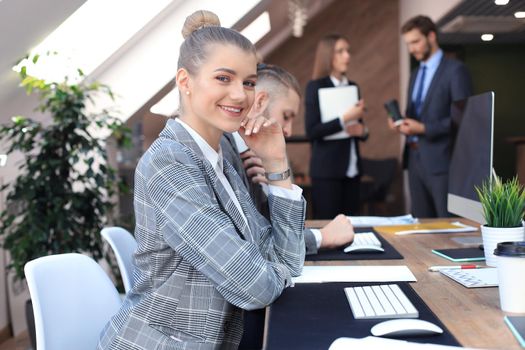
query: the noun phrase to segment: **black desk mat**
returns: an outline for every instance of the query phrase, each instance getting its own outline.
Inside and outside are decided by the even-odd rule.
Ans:
[[[347,287],[384,284],[386,283],[356,283],[341,282],[337,283],[315,283],[297,284],[292,288],[287,288],[279,298],[270,306],[267,339],[267,350],[288,349],[299,349],[303,350],[314,349],[327,349],[334,340],[340,337],[363,338],[371,335],[370,330],[372,326],[388,319],[355,320],[343,289]],[[419,312],[419,318],[434,323],[443,329],[444,333],[440,335],[396,338],[413,342],[460,346],[458,342],[411,287],[408,283],[397,283]]]
[[[380,260],[399,259],[403,259],[403,256],[386,240],[378,233],[374,231],[375,234],[381,243],[384,250],[384,252],[358,252],[346,253],[343,251],[344,247],[336,249],[319,250],[318,254],[306,255],[305,260],[308,261],[322,261],[345,260]],[[360,228],[355,230],[357,232],[368,232],[373,231],[372,228]]]

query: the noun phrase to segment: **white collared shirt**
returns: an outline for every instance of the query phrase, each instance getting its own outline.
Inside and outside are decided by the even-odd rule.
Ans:
[[[349,164],[346,173],[346,177],[352,178],[359,175],[357,164],[357,154],[355,140],[351,139],[350,147]],[[330,78],[335,87],[341,86],[345,86],[349,84],[349,80],[344,75],[341,80],[339,80],[331,75]],[[342,115],[339,119],[344,131],[345,125]]]

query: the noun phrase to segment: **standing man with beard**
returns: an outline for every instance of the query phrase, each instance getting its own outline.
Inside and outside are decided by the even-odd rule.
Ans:
[[[404,154],[404,164],[408,166],[412,214],[417,217],[447,217],[448,172],[450,160],[451,114],[451,106],[452,102],[463,99],[471,95],[471,78],[466,66],[457,60],[446,58],[439,46],[437,39],[437,29],[431,19],[425,16],[416,16],[405,23],[401,30],[405,42],[411,55],[419,62],[419,67],[412,72],[410,79],[407,101],[406,117],[401,125],[396,127],[389,118],[390,128],[406,135],[406,142]]]

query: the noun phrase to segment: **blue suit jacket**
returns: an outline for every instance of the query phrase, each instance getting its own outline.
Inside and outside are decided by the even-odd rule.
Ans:
[[[451,144],[450,136],[451,130],[451,103],[471,96],[472,88],[470,75],[464,64],[457,60],[447,58],[443,57],[434,76],[430,85],[421,110],[420,121],[425,124],[426,131],[424,135],[419,135],[419,149],[422,156],[422,161],[425,168],[429,173],[434,174],[447,173],[449,167],[451,152],[450,146]],[[411,98],[417,74],[417,68],[412,73],[410,79],[406,115],[407,117],[414,118],[415,114],[414,105]],[[407,160],[407,155],[408,149],[405,147],[405,165]]]
[[[258,213],[236,172],[228,161],[224,161],[224,172],[237,196],[248,221],[248,225],[242,217],[217,176],[212,166],[183,126],[174,120],[169,120],[164,130],[142,157],[136,169],[134,195],[136,225],[135,234],[138,244],[135,260],[134,286],[127,296],[120,310],[104,329],[97,349],[236,349],[242,334],[242,309],[262,308],[274,301],[291,282],[291,277],[300,274],[304,260],[304,241],[302,232],[304,223],[305,200],[295,201],[273,196],[269,197],[271,223]]]

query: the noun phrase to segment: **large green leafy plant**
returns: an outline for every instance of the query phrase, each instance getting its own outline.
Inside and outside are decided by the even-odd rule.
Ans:
[[[51,116],[51,121],[43,123],[21,116],[14,116],[9,124],[0,125],[0,139],[8,146],[7,153],[22,152],[24,157],[18,168],[20,173],[13,183],[2,186],[1,191],[8,191],[6,198],[7,210],[0,214],[0,234],[3,238],[3,247],[10,252],[11,260],[9,267],[15,271],[17,278],[24,278],[23,269],[26,262],[45,255],[72,252],[84,252],[98,260],[104,257],[103,245],[99,233],[112,213],[113,203],[112,197],[120,187],[115,170],[108,166],[105,137],[99,136],[101,130],[109,130],[121,146],[130,144],[129,131],[107,108],[94,114],[87,111],[87,104],[92,103],[96,95],[114,96],[108,86],[95,82],[87,82],[81,70],[77,70],[82,82],[73,84],[66,76],[62,82],[49,82],[27,74],[26,66],[22,66],[20,72],[21,86],[25,88],[28,94],[37,93],[41,101],[36,109]],[[31,60],[36,64],[38,55]]]
[[[498,176],[494,175],[492,180],[484,182],[481,187],[476,187],[476,191],[482,205],[484,217],[487,222],[487,226],[492,227],[516,227],[521,226],[524,215],[525,203],[525,190],[516,177],[510,180],[502,181]]]

